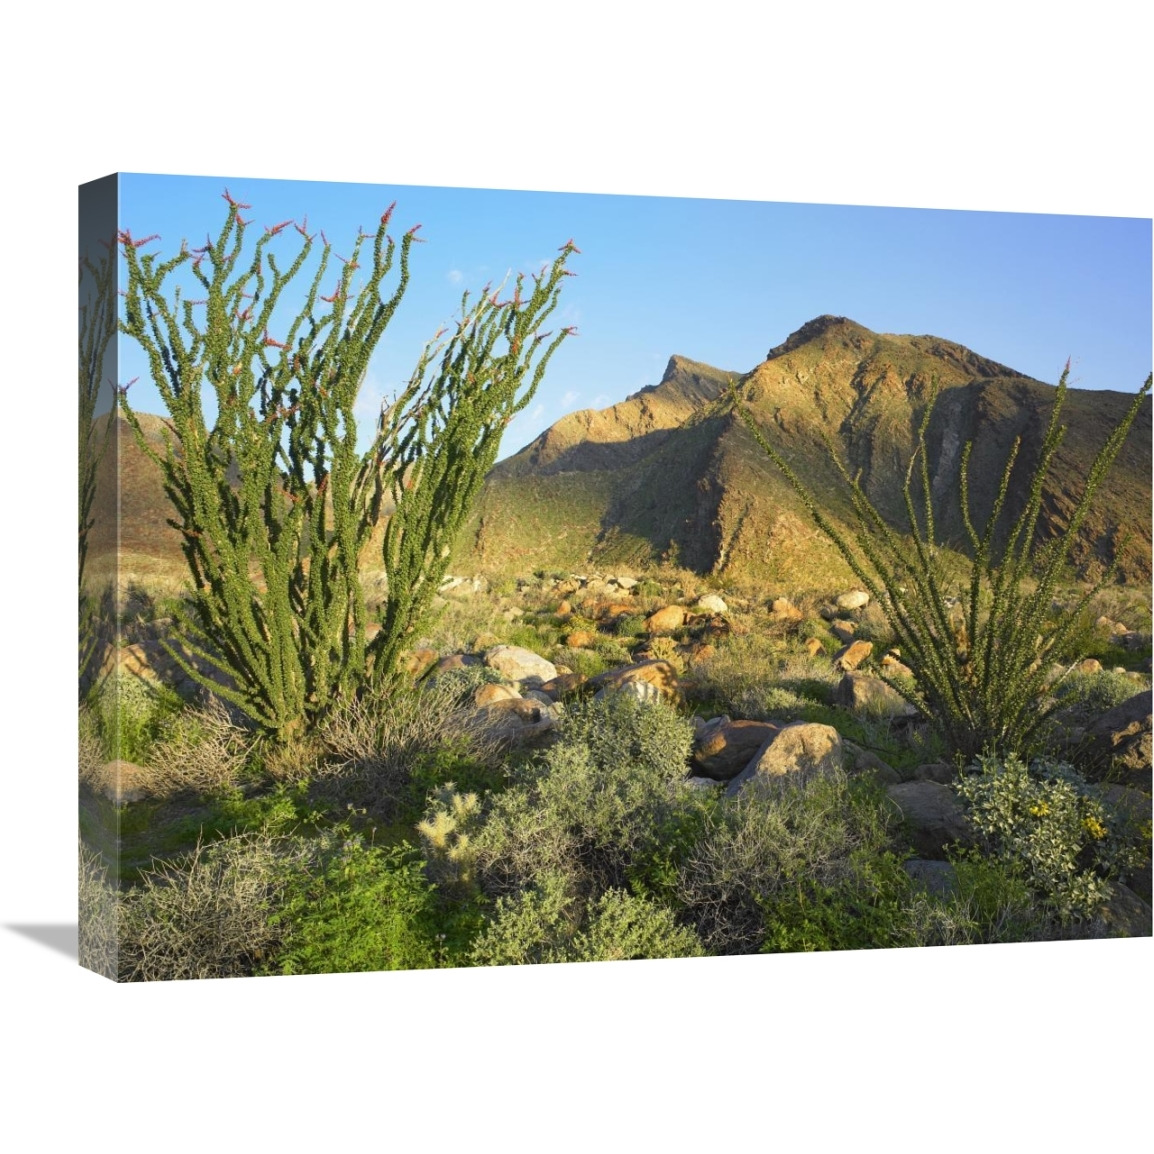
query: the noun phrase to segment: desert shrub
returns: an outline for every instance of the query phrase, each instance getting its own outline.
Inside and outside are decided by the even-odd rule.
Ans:
[[[154,795],[162,796],[184,790],[204,793],[231,789],[237,785],[252,746],[251,734],[236,724],[220,699],[210,698],[204,706],[186,709],[162,718],[157,725],[157,735],[149,753],[150,789]]]
[[[469,957],[471,964],[479,966],[555,963],[569,960],[568,944],[575,930],[574,917],[575,902],[566,874],[542,870],[531,884],[514,894],[498,898],[494,913],[474,942]]]
[[[297,839],[254,832],[208,844],[200,843],[184,860],[155,864],[139,886],[122,893],[120,973],[122,980],[170,980],[246,976],[271,955],[284,931],[271,921],[289,869],[312,855],[312,846]]]
[[[474,943],[470,959],[475,965],[495,965],[644,959],[704,956],[704,947],[692,929],[679,925],[672,912],[650,899],[612,888],[593,901],[584,904],[569,891],[565,876],[547,872],[532,886],[514,897],[498,899],[494,916]]]
[[[936,385],[924,410],[903,489],[910,538],[899,536],[867,498],[859,482],[829,444],[830,453],[851,497],[855,524],[848,534],[833,523],[732,390],[733,401],[748,430],[798,494],[817,526],[830,538],[886,618],[917,683],[913,686],[887,679],[937,727],[949,744],[967,760],[983,752],[1031,752],[1056,704],[1046,704],[1046,667],[1052,654],[1061,653],[1084,608],[1114,576],[1117,558],[1074,606],[1063,608],[1053,629],[1042,628],[1053,609],[1054,594],[1093,499],[1124,442],[1154,382],[1149,376],[1121,421],[1104,443],[1062,528],[1046,541],[1037,534],[1047,476],[1065,431],[1059,423],[1070,369],[1068,363],[1061,377],[1020,513],[1008,528],[1001,523],[1021,439],[1016,440],[1004,468],[989,516],[981,530],[973,524],[969,490],[970,441],[963,448],[956,490],[970,551],[968,572],[958,584],[961,600],[951,604],[955,580],[937,537],[926,435],[936,396]]]
[[[117,974],[118,940],[118,895],[116,886],[100,854],[91,849],[81,839],[78,843],[78,960],[80,965],[115,981]]]
[[[1019,873],[1045,911],[1055,916],[1061,925],[1091,919],[1110,893],[1109,880],[1140,863],[1140,849],[1127,835],[1126,825],[1088,783],[1068,764],[1039,759],[1028,765],[1013,754],[1003,759],[982,756],[953,786],[965,803],[970,821],[981,838],[985,851]]]
[[[760,950],[764,952],[793,952],[823,950],[886,948],[902,945],[908,934],[910,880],[901,866],[901,859],[892,852],[877,852],[877,846],[870,845],[848,854],[843,875],[830,882],[797,878],[798,884],[775,889],[760,899],[766,934]]]
[[[120,759],[142,764],[148,761],[152,745],[158,736],[163,722],[184,708],[184,702],[175,692],[157,683],[135,676],[119,673],[105,679],[95,694],[92,704],[106,760]]]
[[[613,627],[615,635],[622,638],[636,638],[645,634],[645,617],[639,614],[624,614],[615,620]]]
[[[611,665],[601,651],[597,650],[563,648],[557,650],[555,658],[556,664],[564,665],[576,673],[582,674],[587,677],[593,677],[609,669]]]
[[[843,772],[822,775],[788,776],[766,789],[744,789],[735,799],[717,808],[705,832],[679,874],[678,895],[710,953],[733,954],[759,951],[771,930],[766,915],[795,894],[811,906],[826,892],[860,876],[866,863],[888,851],[891,816],[885,808],[880,791],[865,779],[850,780]]]
[[[574,936],[570,957],[572,961],[606,961],[704,956],[704,946],[693,929],[678,924],[671,910],[647,897],[614,889],[605,892],[589,908],[586,926]]]
[[[284,935],[270,960],[261,967],[262,971],[286,974],[353,972],[429,968],[437,964],[437,931],[435,895],[423,872],[422,863],[409,845],[383,850],[337,832],[317,855],[315,864],[293,873],[278,899],[278,909],[269,922]]]
[[[594,651],[604,664],[605,668],[609,668],[632,663],[632,656],[630,650],[624,647],[621,642],[612,637],[598,636],[594,644]]]
[[[475,851],[479,882],[487,894],[507,894],[531,884],[534,878],[550,871],[578,878],[572,885],[600,890],[623,883],[631,861],[659,842],[664,823],[684,803],[684,780],[692,741],[692,724],[664,703],[643,704],[626,694],[612,694],[601,700],[576,704],[566,713],[557,742],[539,757],[516,771],[514,786],[494,798],[471,843]]]
[[[663,586],[657,581],[651,578],[643,578],[634,589],[634,595],[639,598],[652,599],[661,599],[664,595]]]
[[[101,780],[100,770],[105,758],[105,750],[101,735],[100,718],[94,710],[82,702],[78,711],[78,777],[80,782],[91,788],[98,788]]]
[[[1060,681],[1054,689],[1054,694],[1064,710],[1075,709],[1079,712],[1091,716],[1103,713],[1129,699],[1142,690],[1143,686],[1124,673],[1103,670],[1095,673],[1072,672]]]
[[[324,749],[325,761],[318,771],[318,787],[323,791],[368,808],[374,815],[388,820],[408,810],[416,799],[419,810],[426,789],[438,783],[429,780],[443,772],[442,782],[452,776],[450,769],[470,766],[482,772],[500,765],[499,742],[481,723],[471,702],[471,692],[487,674],[472,667],[438,677],[435,682],[415,689],[397,688],[390,692],[367,694],[342,706],[317,730]],[[414,771],[419,778],[414,792]]]

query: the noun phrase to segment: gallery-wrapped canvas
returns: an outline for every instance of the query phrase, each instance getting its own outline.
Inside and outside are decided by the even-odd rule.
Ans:
[[[81,186],[79,240],[79,851],[81,964],[115,980],[137,981],[1103,938],[1151,934],[1151,222],[1146,220],[124,174]]]

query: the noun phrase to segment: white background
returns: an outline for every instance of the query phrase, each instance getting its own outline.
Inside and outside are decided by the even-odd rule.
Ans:
[[[5,123],[3,396],[4,770],[0,925],[3,1128],[17,1150],[80,1144],[91,1150],[298,1149],[419,1141],[426,1149],[715,1149],[733,1144],[1018,1149],[1105,1147],[1148,1130],[1151,940],[1042,946],[117,987],[79,969],[72,958],[11,927],[75,922],[73,340],[76,184],[118,170],[1151,216],[1147,36],[1127,5],[1099,0],[1078,21],[1010,2],[957,6],[822,3],[810,16],[724,1],[693,8],[589,1],[561,16],[520,0],[491,5],[443,3],[404,15],[329,3],[298,19],[210,1],[189,9],[117,2],[70,11],[30,5],[8,18],[1,80]]]

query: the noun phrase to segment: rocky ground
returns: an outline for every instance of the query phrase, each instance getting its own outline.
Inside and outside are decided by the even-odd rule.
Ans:
[[[451,671],[471,670],[477,684],[471,696],[478,721],[512,748],[541,747],[555,736],[568,703],[583,697],[628,694],[643,702],[664,699],[692,716],[696,733],[687,784],[733,796],[772,777],[833,767],[875,777],[903,818],[916,857],[905,864],[910,875],[937,892],[952,885],[946,849],[971,839],[961,803],[951,785],[957,774],[916,716],[916,710],[885,680],[911,675],[889,643],[884,619],[863,590],[847,589],[820,600],[697,589],[692,581],[664,581],[622,574],[543,573],[493,588],[482,578],[450,576],[441,587],[440,621],[408,655],[407,670],[416,682],[430,684]],[[1061,716],[1060,752],[1099,784],[1112,805],[1149,824],[1151,808],[1150,635],[1102,614],[1086,633],[1086,647],[1101,655],[1058,668],[1093,689]],[[125,633],[125,643],[105,664],[138,678],[161,681],[188,697],[198,692],[159,644],[170,622],[143,598]],[[1151,877],[1147,866],[1116,887],[1110,917],[1123,933],[1150,933]],[[124,761],[103,765],[97,777],[108,797],[123,805],[147,796],[147,772]]]

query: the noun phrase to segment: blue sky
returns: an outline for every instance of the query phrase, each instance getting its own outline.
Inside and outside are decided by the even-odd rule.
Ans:
[[[425,243],[413,248],[411,285],[371,364],[361,397],[362,430],[369,431],[380,402],[406,380],[423,345],[458,309],[462,292],[542,267],[570,237],[582,251],[568,262],[577,277],[565,279],[558,324],[577,325],[579,336],[564,343],[531,405],[508,427],[500,455],[516,451],[565,413],[582,408],[602,408],[659,379],[670,355],[679,354],[739,373],[750,370],[802,323],[822,313],[845,315],[875,331],[943,336],[1041,380],[1055,382],[1067,357],[1072,357],[1071,385],[1136,391],[1151,369],[1151,221],[1146,219],[790,204],[759,202],[126,174],[121,177],[121,224],[137,236],[161,234],[146,251],[174,253],[184,237],[195,247],[224,223],[223,189],[250,205],[254,229],[307,215],[310,231],[322,227],[337,252],[347,252],[360,225],[370,231],[384,208],[395,199],[394,235],[419,222]],[[142,356],[132,340],[121,337],[121,381],[140,378],[129,396],[139,410],[163,411]],[[292,251],[298,234],[286,229],[284,249]]]

